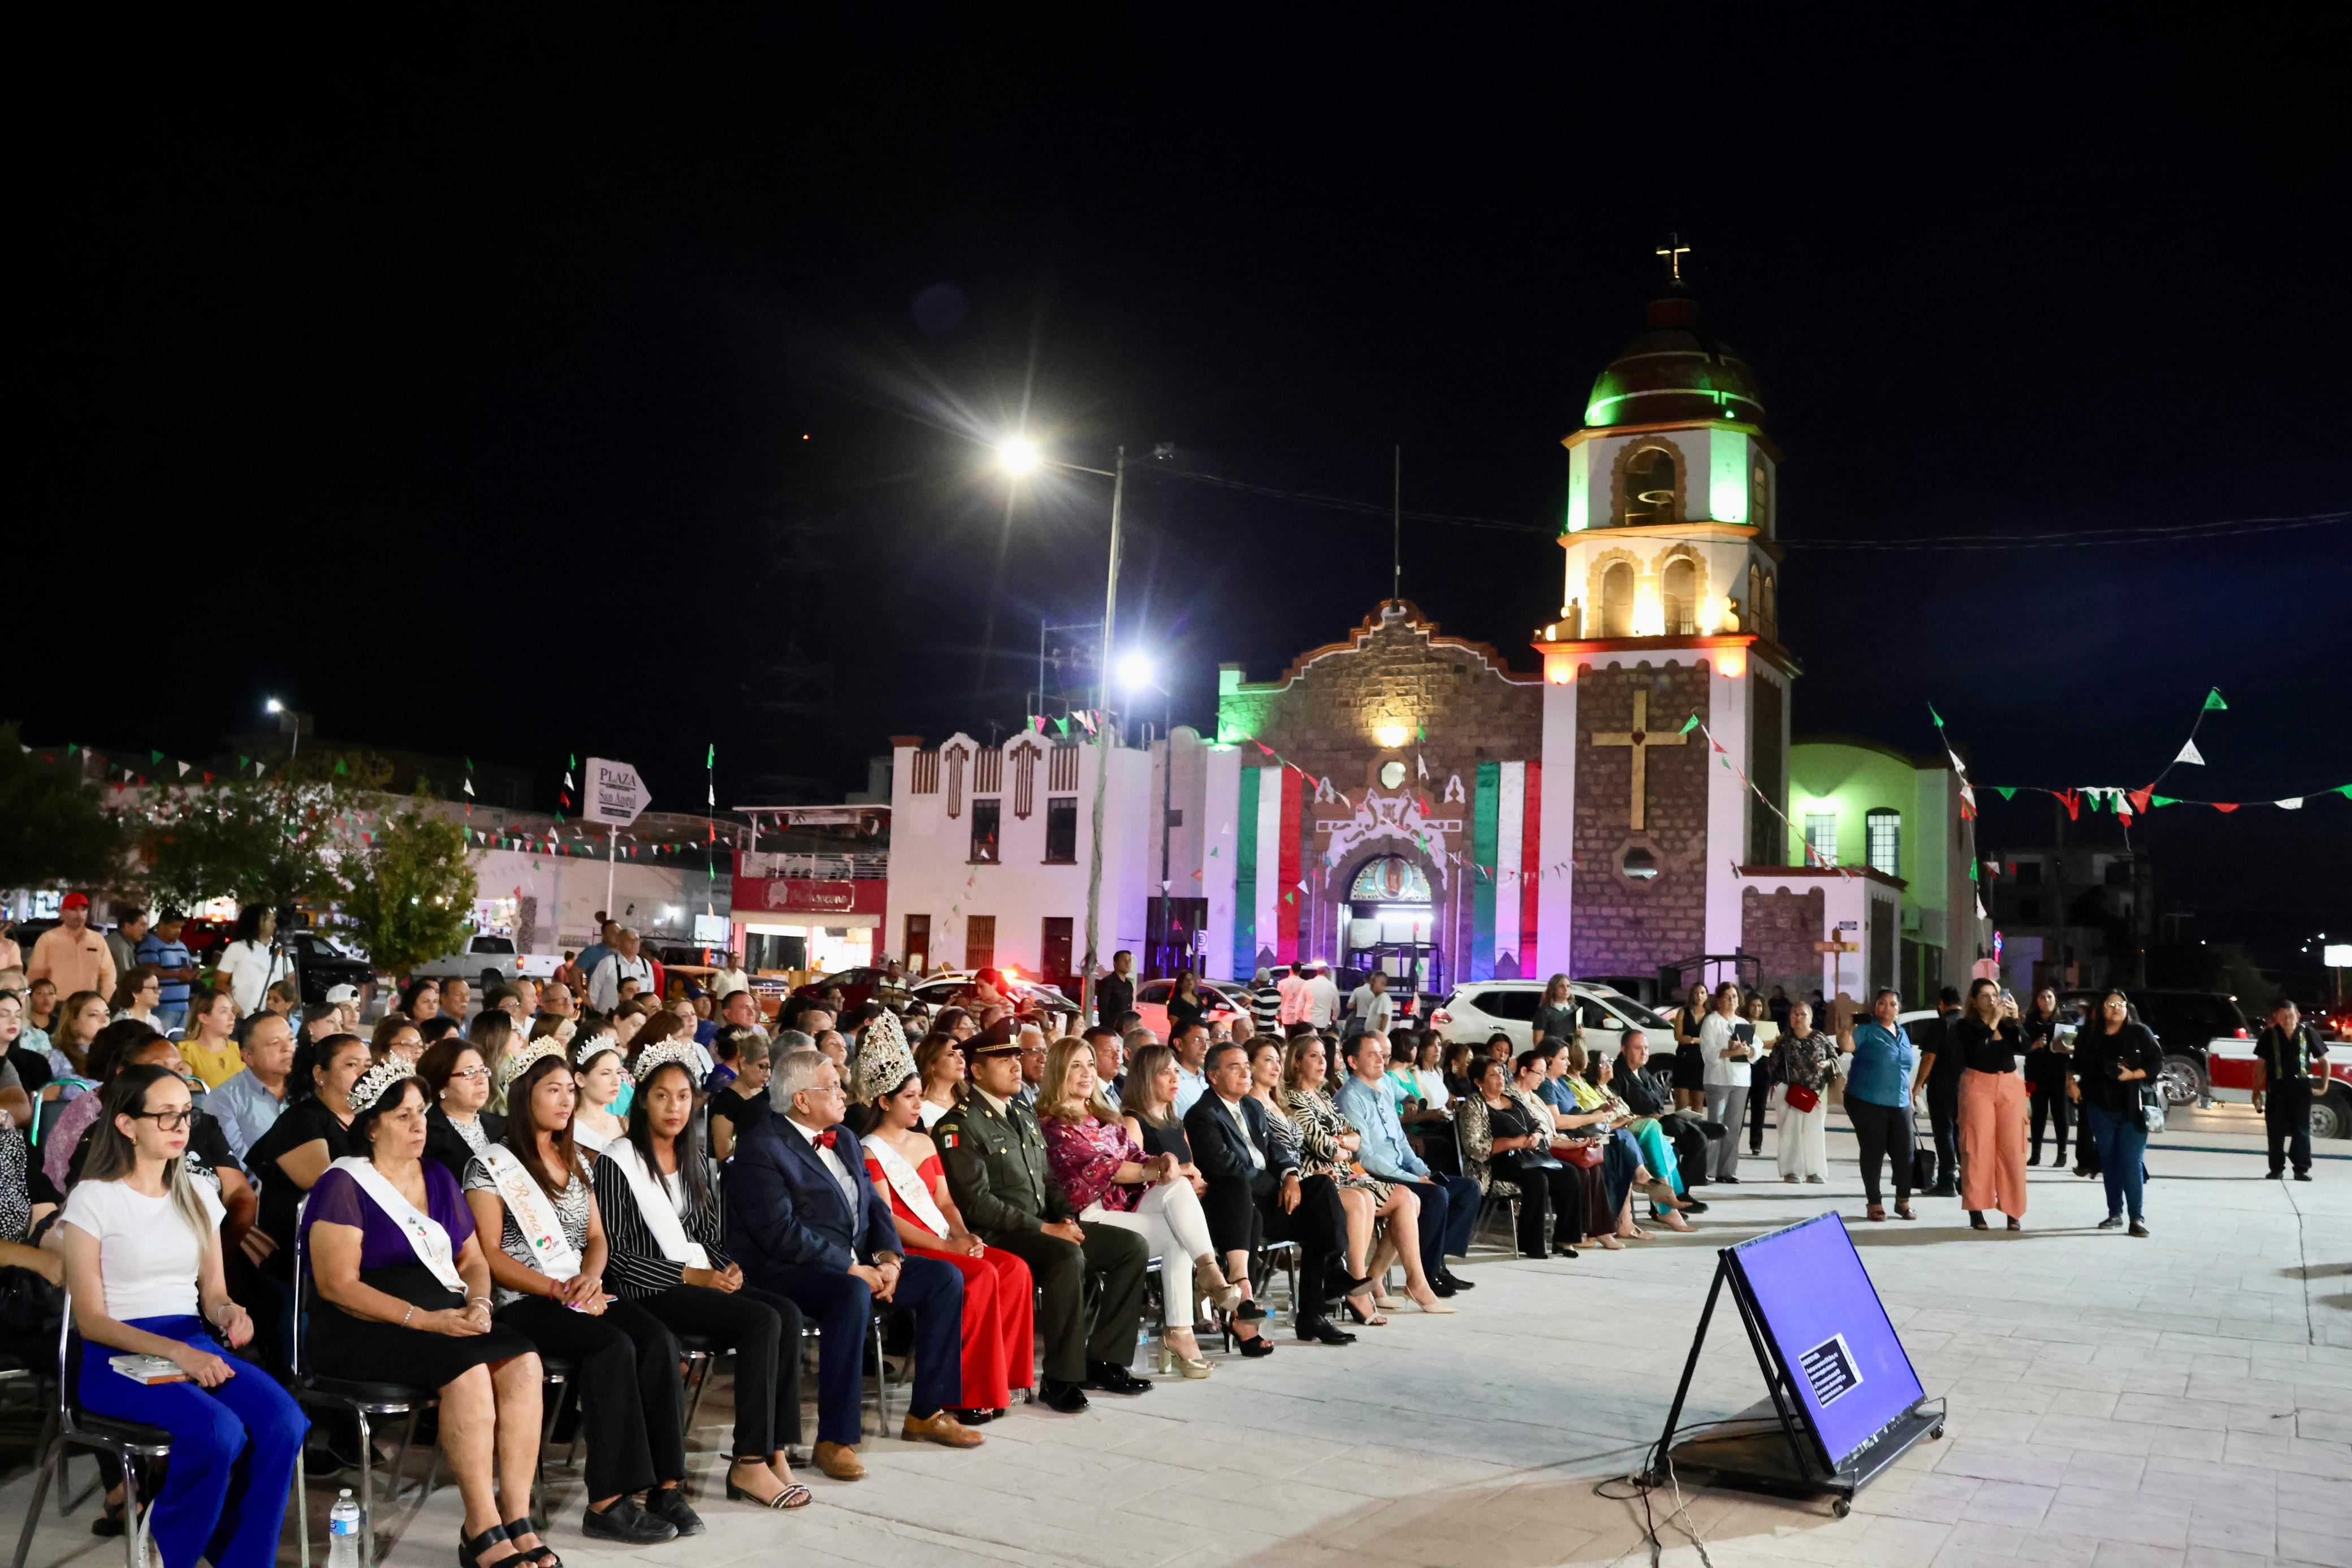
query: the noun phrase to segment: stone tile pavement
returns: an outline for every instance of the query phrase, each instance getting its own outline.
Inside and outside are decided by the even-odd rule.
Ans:
[[[590,1547],[578,1533],[578,1473],[556,1472],[554,1542],[570,1568],[706,1568],[772,1560],[802,1568],[986,1568],[992,1564],[1283,1568],[1528,1568],[1648,1563],[1641,1505],[1596,1496],[1595,1484],[1633,1468],[1662,1424],[1719,1246],[1834,1205],[1853,1220],[1858,1245],[1929,1393],[1950,1400],[1948,1438],[1916,1448],[1837,1521],[1828,1508],[1689,1488],[1652,1497],[1669,1564],[1878,1564],[1945,1568],[2251,1568],[2268,1563],[2352,1564],[2352,1159],[2323,1159],[2313,1185],[2268,1184],[2243,1113],[2195,1117],[2151,1150],[2150,1240],[2089,1228],[2105,1211],[2097,1183],[2037,1168],[2025,1232],[1971,1234],[1954,1202],[1923,1200],[1917,1224],[1863,1224],[1850,1139],[1833,1140],[1830,1186],[1783,1186],[1759,1159],[1738,1187],[1714,1187],[1697,1234],[1539,1264],[1485,1254],[1465,1271],[1479,1284],[1453,1319],[1402,1313],[1343,1351],[1297,1345],[1128,1401],[1103,1398],[1076,1419],[1018,1409],[971,1453],[869,1438],[869,1479],[844,1486],[810,1472],[816,1506],[782,1517],[721,1500],[727,1385],[715,1386],[694,1436],[707,1535],[633,1555]],[[1703,1359],[1691,1416],[1728,1416],[1761,1391],[1736,1325]],[[417,1514],[391,1518],[393,1568],[450,1563],[457,1499],[445,1488]],[[88,1506],[62,1524],[47,1510],[29,1562],[119,1563],[121,1545],[87,1535]],[[19,1522],[30,1491],[17,1448],[0,1497],[0,1521]],[[312,1488],[320,1524],[331,1492]]]

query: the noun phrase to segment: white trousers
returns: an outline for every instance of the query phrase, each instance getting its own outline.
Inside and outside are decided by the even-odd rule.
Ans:
[[[1778,1105],[1777,1152],[1778,1172],[1783,1176],[1826,1176],[1826,1124],[1828,1100],[1825,1087],[1812,1110],[1801,1112],[1789,1107],[1777,1088],[1774,1092]]]
[[[1076,1217],[1081,1226],[1103,1225],[1141,1234],[1150,1253],[1161,1259],[1163,1300],[1167,1323],[1187,1327],[1197,1321],[1193,1265],[1198,1257],[1215,1253],[1205,1217],[1189,1183],[1181,1179],[1149,1186],[1134,1211],[1108,1210],[1099,1203],[1090,1205]]]

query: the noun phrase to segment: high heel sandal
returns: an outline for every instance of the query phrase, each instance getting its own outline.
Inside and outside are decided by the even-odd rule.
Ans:
[[[725,1495],[728,1500],[745,1500],[769,1510],[788,1511],[805,1507],[814,1501],[813,1492],[804,1484],[789,1482],[773,1499],[762,1499],[736,1484],[730,1476],[725,1484]]]
[[[1384,1314],[1376,1309],[1368,1313],[1365,1310],[1358,1305],[1353,1296],[1342,1299],[1341,1307],[1347,1316],[1357,1324],[1364,1326],[1386,1326],[1389,1321]]]
[[[1213,1304],[1218,1310],[1230,1312],[1241,1304],[1242,1287],[1227,1279],[1220,1264],[1211,1256],[1195,1260],[1194,1278],[1195,1292]]]

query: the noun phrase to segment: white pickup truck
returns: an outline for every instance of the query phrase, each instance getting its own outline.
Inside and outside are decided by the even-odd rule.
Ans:
[[[466,949],[419,967],[411,973],[411,978],[460,978],[478,983],[486,989],[521,977],[542,980],[551,977],[562,960],[553,954],[518,953],[511,936],[478,933],[469,938]]]

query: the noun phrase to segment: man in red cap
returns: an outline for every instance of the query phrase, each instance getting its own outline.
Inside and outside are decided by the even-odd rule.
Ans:
[[[101,936],[89,927],[89,899],[79,892],[67,894],[60,905],[60,924],[42,935],[36,943],[26,972],[28,982],[48,977],[63,997],[87,990],[111,998],[116,978],[115,967]]]

